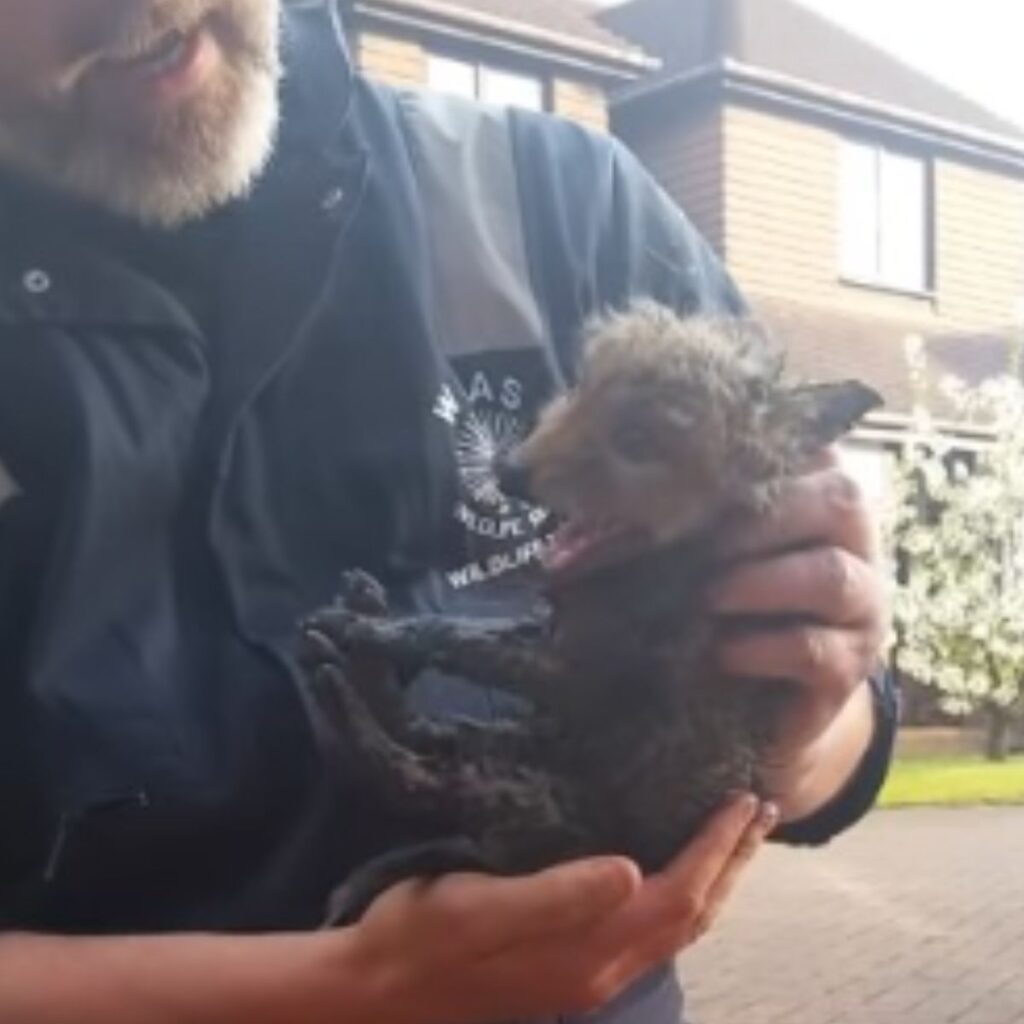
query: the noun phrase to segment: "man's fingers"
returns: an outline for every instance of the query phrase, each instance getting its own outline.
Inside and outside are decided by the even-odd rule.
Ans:
[[[643,893],[626,908],[621,925],[627,938],[622,944],[622,957],[618,962],[618,971],[629,977],[635,977],[690,945],[709,930],[734,885],[761,845],[767,830],[778,820],[774,808],[766,815],[758,800],[750,795],[744,795],[731,802],[715,815],[702,831],[664,871],[648,880]]]
[[[743,678],[785,680],[799,683],[838,706],[877,666],[878,642],[871,632],[858,629],[845,630],[813,626],[800,626],[753,632],[733,637],[721,644],[718,660],[727,674]]]
[[[879,576],[870,564],[838,547],[819,547],[740,564],[729,572],[714,585],[709,597],[711,610],[728,615],[812,615],[818,622],[836,626],[872,625],[884,603]]]
[[[649,879],[648,886],[667,913],[675,912],[684,916],[703,908],[707,896],[727,864],[735,855],[749,827],[756,817],[759,807],[758,799],[750,794],[742,794],[731,800],[711,817],[701,831],[663,871]]]
[[[663,931],[667,924],[692,920],[703,912],[705,900],[724,868],[739,846],[746,831],[757,815],[759,802],[752,794],[739,794],[713,815],[700,832],[664,870],[645,879],[642,891],[609,922],[605,940],[608,946],[627,948],[636,943],[643,945],[644,936]]]
[[[879,544],[876,526],[856,482],[839,467],[833,465],[787,481],[767,514],[746,520],[723,537],[719,551],[724,559],[739,558],[815,544],[840,547],[868,561],[876,560]]]
[[[577,909],[573,920],[576,936],[571,952],[555,931],[553,919],[561,915],[564,930],[570,924],[563,911],[538,890],[529,892],[529,900],[543,900],[535,909],[545,923],[538,932],[530,922],[533,914],[525,914],[524,927],[518,930],[520,943],[533,941],[531,956],[565,985],[570,1007],[586,1009],[599,1005],[705,932],[741,871],[754,854],[764,834],[757,799],[749,794],[736,797],[710,819],[697,837],[663,871],[640,884],[639,876],[632,879],[637,886],[627,893],[617,908],[606,901],[602,914],[591,914],[595,927],[589,928],[584,914]],[[561,868],[543,874],[554,881]],[[588,862],[566,866],[570,872]],[[570,896],[567,906],[576,906],[576,900]],[[494,967],[501,971],[500,957]],[[567,874],[560,881],[572,881]]]
[[[762,846],[765,840],[778,825],[780,814],[778,806],[771,802],[762,804],[757,815],[745,832],[733,856],[717,879],[707,897],[706,921],[710,924],[716,920],[725,904],[735,889],[742,875]]]
[[[465,874],[451,875],[428,885],[424,892],[432,901],[442,925],[446,921],[479,956],[495,955],[505,949],[548,936],[578,930],[609,916],[641,889],[642,879],[637,866],[625,858],[607,857],[562,864],[530,876],[510,878]]]
[[[742,834],[732,854],[723,864],[719,873],[704,897],[699,913],[670,923],[661,933],[652,937],[652,944],[647,955],[656,963],[677,955],[681,950],[694,944],[711,930],[744,873],[762,846],[766,837],[778,824],[780,810],[773,804],[762,804],[752,820]]]

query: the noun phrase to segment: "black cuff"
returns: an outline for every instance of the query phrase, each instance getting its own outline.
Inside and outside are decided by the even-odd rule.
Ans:
[[[882,671],[869,680],[874,700],[875,718],[874,733],[869,747],[849,782],[829,803],[807,818],[780,826],[772,835],[773,841],[794,845],[810,846],[823,845],[861,819],[873,806],[888,774],[899,717],[899,695],[890,673]]]

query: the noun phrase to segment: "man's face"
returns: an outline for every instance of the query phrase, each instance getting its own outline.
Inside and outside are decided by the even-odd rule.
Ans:
[[[272,147],[277,118],[279,0],[0,0],[0,162],[31,178],[149,224],[175,226],[243,193],[264,165]]]

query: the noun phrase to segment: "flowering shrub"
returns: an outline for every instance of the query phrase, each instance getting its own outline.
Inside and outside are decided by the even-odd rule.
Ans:
[[[922,346],[910,343],[907,352],[919,397],[910,434],[896,463],[889,535],[899,568],[895,599],[895,656],[899,670],[940,692],[943,709],[958,716],[984,712],[989,722],[989,756],[1005,758],[1012,725],[1024,713],[1024,387],[1018,374],[1008,373],[971,387],[952,377],[939,383],[954,428],[938,424],[929,411],[926,392],[927,365]],[[965,434],[975,439],[969,450],[965,447]]]

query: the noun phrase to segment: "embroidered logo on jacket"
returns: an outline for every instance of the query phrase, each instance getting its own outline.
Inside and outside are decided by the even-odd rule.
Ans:
[[[493,467],[497,455],[514,447],[524,438],[524,385],[515,375],[493,376],[482,371],[473,373],[462,393],[458,395],[448,384],[443,387],[434,408],[434,414],[453,428],[454,451],[462,484],[462,496],[453,510],[455,518],[474,541],[469,547],[478,555],[477,559],[448,574],[450,584],[457,589],[485,582],[538,562],[543,555],[545,544],[543,528],[550,515],[546,510],[505,496],[498,486]]]

